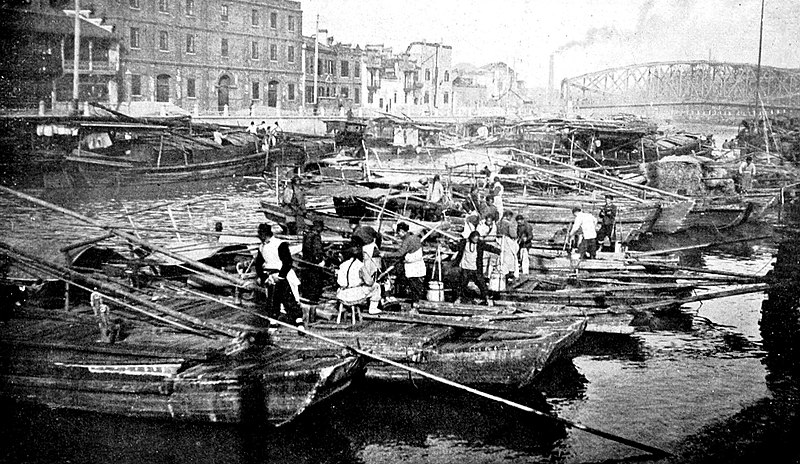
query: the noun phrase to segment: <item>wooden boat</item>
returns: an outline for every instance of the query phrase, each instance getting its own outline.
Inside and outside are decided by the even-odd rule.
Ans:
[[[130,320],[123,321],[120,338],[113,343],[96,342],[99,332],[96,320],[80,310],[69,313],[32,309],[16,310],[13,318],[0,322],[0,396],[22,402],[64,408],[145,418],[190,421],[237,423],[248,422],[281,425],[290,422],[307,409],[337,394],[363,373],[363,360],[352,356],[340,357],[330,351],[302,351],[281,349],[273,346],[242,346],[240,341],[176,332]]]
[[[519,386],[529,383],[547,366],[582,335],[586,327],[585,318],[553,318],[519,323],[503,321],[484,323],[461,321],[449,316],[412,315],[387,312],[379,315],[363,315],[363,320],[353,325],[338,325],[324,321],[315,322],[310,329],[327,337],[353,345],[357,344],[379,355],[464,384],[487,384]],[[391,380],[405,380],[410,377],[408,372],[389,365],[371,364],[367,373],[367,377]],[[294,348],[314,346],[311,342],[286,331],[279,331],[274,338],[276,345]]]
[[[531,249],[530,254],[530,267],[532,271],[542,273],[588,271],[596,272],[609,271],[645,271],[650,266],[656,264],[677,264],[678,260],[677,255],[661,256],[650,256],[642,258],[637,258],[637,252],[608,252],[598,251],[595,259],[579,259],[561,250],[547,249]]]
[[[755,204],[749,201],[723,204],[716,204],[712,201],[689,200],[669,203],[662,203],[661,211],[652,228],[653,232],[671,234],[695,228],[711,228],[719,230],[723,230],[741,225],[749,220],[755,209]]]
[[[259,174],[268,166],[269,159],[267,154],[258,150],[258,136],[244,132],[224,134],[217,132],[216,141],[181,134],[164,125],[129,123],[84,122],[77,124],[79,139],[78,147],[66,155],[68,173],[73,179],[73,185],[94,187],[133,184],[155,184],[203,180],[225,177]]]

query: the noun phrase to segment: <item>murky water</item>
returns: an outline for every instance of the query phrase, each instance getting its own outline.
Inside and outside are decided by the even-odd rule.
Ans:
[[[763,294],[724,298],[685,306],[683,311],[654,319],[630,337],[588,337],[575,347],[572,360],[558,363],[531,389],[498,392],[516,401],[548,409],[564,418],[677,453],[674,462],[800,462],[800,456],[793,442],[800,434],[797,417],[800,352],[796,299],[770,297],[770,317],[762,317]],[[641,451],[443,387],[407,382],[393,383],[365,382],[287,429],[278,431],[198,424],[180,424],[28,408],[12,408],[0,426],[5,444],[0,450],[0,460],[7,462],[330,462],[400,463],[409,462],[591,462],[644,458]],[[210,230],[215,219],[222,219],[227,230],[250,233],[264,217],[257,211],[259,198],[274,194],[264,182],[241,179],[154,189],[129,189],[109,192],[91,191],[29,192],[99,220],[130,224],[124,214],[172,201],[171,216],[165,207],[132,217],[137,228],[192,229]],[[0,193],[2,239],[43,256],[54,256],[65,243],[101,233],[72,220]],[[763,273],[772,268],[776,246],[763,243],[686,256],[695,265],[746,273]],[[177,239],[174,232],[146,233],[147,237],[161,243]],[[797,295],[792,289],[781,292],[781,297]],[[207,200],[187,206],[180,202]]]

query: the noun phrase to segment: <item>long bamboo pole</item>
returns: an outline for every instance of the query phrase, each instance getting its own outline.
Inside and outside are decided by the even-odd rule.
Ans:
[[[185,290],[192,294],[237,310],[243,311],[266,320],[273,324],[296,331],[300,333],[360,355],[392,366],[397,368],[478,396],[487,399],[542,417],[558,422],[568,427],[573,428],[642,450],[657,456],[671,456],[671,453],[652,446],[629,439],[534,409],[530,407],[447,379],[401,363],[394,361],[360,348],[350,346],[345,343],[329,338],[306,329],[302,329],[230,303],[193,290]]]
[[[636,311],[648,311],[687,303],[737,295],[763,292],[769,289],[771,285],[764,283],[759,284],[745,285],[734,289],[712,292],[691,296],[692,297],[664,300],[655,302],[636,305],[632,305],[631,308]]]
[[[429,231],[432,231],[438,229],[438,225],[435,227],[428,226],[428,225],[418,221],[411,219],[406,216],[388,210],[384,212],[388,216],[405,221],[423,228]],[[367,205],[369,209],[373,210],[377,212],[381,211],[381,207],[377,205],[367,201],[360,198],[358,200]],[[439,230],[438,232],[443,235],[447,237],[457,241],[462,238],[456,235],[448,233],[449,232]]]
[[[601,174],[585,169],[574,166],[530,152],[524,151],[513,147],[510,149],[519,153],[547,161],[554,164],[563,166],[583,172],[590,176],[610,182],[640,190],[645,190],[685,201],[690,200],[690,198],[685,196],[648,186],[629,182],[619,179]]]
[[[133,301],[147,308],[189,323],[195,326],[214,331],[230,337],[237,337],[241,332],[223,325],[190,316],[180,312],[153,302],[147,299],[115,287],[110,284],[59,265],[41,259],[8,244],[0,242],[0,249],[16,256],[18,260],[23,260],[28,263],[34,263],[37,269],[59,279],[69,283],[76,282],[85,282],[91,286],[99,288]]]
[[[236,286],[242,286],[245,284],[242,280],[232,276],[224,272],[159,246],[151,244],[146,241],[128,233],[120,230],[114,226],[98,221],[81,214],[4,186],[0,186],[0,191],[10,194],[19,198],[44,207],[61,213],[108,231],[119,237],[170,257],[184,263],[190,268],[213,275],[231,283]]]
[[[725,245],[751,241],[755,241],[772,238],[772,235],[760,235],[762,236],[751,237],[740,239],[728,240],[716,242],[709,242],[700,244],[681,247],[637,253],[637,257],[652,256],[667,254],[683,251],[706,248]]]

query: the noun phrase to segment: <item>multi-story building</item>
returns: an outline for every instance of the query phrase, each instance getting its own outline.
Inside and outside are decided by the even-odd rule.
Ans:
[[[409,111],[410,106],[418,103],[419,97],[416,93],[422,85],[414,86],[418,78],[418,68],[408,54],[393,54],[392,49],[379,45],[367,45],[365,62],[366,74],[365,84],[367,95],[367,106],[382,112]]]
[[[45,110],[69,111],[73,101],[74,41],[75,11],[59,9],[74,7],[74,2],[59,0],[29,0],[17,2],[3,2],[0,6],[0,25],[4,32],[0,37],[0,45],[3,51],[0,55],[0,107],[6,110],[30,110],[43,105]],[[115,104],[118,96],[119,44],[110,27],[103,24],[102,20],[89,17],[90,11],[82,11],[79,17],[79,28],[80,32],[78,70],[79,79],[78,100]]]
[[[417,82],[422,84],[422,88],[414,91],[422,96],[419,102],[429,114],[452,114],[452,46],[437,43],[419,42],[412,42],[408,47],[406,52],[410,60],[414,61],[419,70],[419,78]]]
[[[349,44],[335,43],[332,37],[323,37],[319,35],[305,38],[303,50],[304,112],[308,114],[329,115],[333,114],[344,115],[351,111],[355,113],[362,103],[362,49],[358,46],[353,47]]]
[[[141,102],[172,103],[192,112],[238,115],[262,115],[279,114],[282,109],[297,110],[302,106],[302,14],[299,2],[290,0],[116,0],[96,3],[96,14],[115,26],[115,32],[121,39],[122,103],[131,106]]]

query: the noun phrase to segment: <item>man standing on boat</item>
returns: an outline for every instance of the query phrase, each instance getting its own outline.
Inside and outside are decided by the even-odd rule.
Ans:
[[[568,236],[568,240],[572,241],[574,237],[580,233],[581,237],[577,248],[581,259],[587,258],[596,259],[597,239],[596,220],[592,214],[582,212],[581,207],[576,205],[572,210],[575,219]]]
[[[325,254],[321,234],[324,229],[324,222],[320,219],[315,219],[312,225],[306,232],[303,239],[302,252],[303,260],[307,262],[307,269],[304,273],[304,281],[307,284],[302,286],[304,296],[313,303],[317,303],[322,295],[323,283],[325,279],[325,275],[322,268],[325,266]]]
[[[284,205],[287,229],[287,233],[290,235],[302,234],[305,229],[305,220],[306,210],[305,193],[302,187],[300,176],[294,175],[284,193],[282,201]]]
[[[521,274],[526,275],[530,272],[529,252],[532,242],[532,227],[521,213],[516,216],[517,230],[517,238],[519,249],[518,253],[520,262],[520,268]]]
[[[267,291],[267,312],[270,317],[279,318],[282,311],[286,313],[289,320],[294,322],[298,327],[303,327],[302,311],[299,305],[299,288],[300,282],[293,268],[293,260],[287,243],[273,236],[273,231],[269,224],[263,223],[258,226],[258,236],[261,242],[255,260],[255,267],[259,282]]]
[[[753,177],[754,177],[756,173],[756,168],[754,163],[753,165],[753,160],[752,156],[747,156],[744,162],[741,163],[738,170],[741,180],[741,194],[747,194],[752,188]]]
[[[397,225],[397,233],[402,241],[400,246],[396,252],[390,252],[385,254],[386,257],[397,258],[403,258],[403,266],[404,278],[411,303],[414,308],[416,304],[424,295],[425,290],[424,285],[424,278],[427,273],[427,269],[423,260],[422,243],[420,237],[409,231],[409,224],[402,222]]]
[[[459,275],[459,279],[455,304],[461,303],[470,282],[474,282],[477,286],[480,292],[481,304],[488,305],[488,290],[483,271],[484,251],[488,249],[495,252],[498,251],[493,247],[488,245],[480,238],[480,234],[476,231],[472,231],[468,238],[460,241],[458,253],[453,261],[453,265],[458,267]]]
[[[347,249],[345,255],[348,259],[339,266],[337,273],[337,283],[339,287],[336,296],[338,300],[350,306],[358,304],[365,300],[369,301],[369,314],[377,314],[381,312],[378,308],[381,297],[381,287],[375,280],[378,272],[370,260],[362,261],[363,253],[361,247],[355,246]]]
[[[608,238],[613,250],[613,243],[615,240],[615,228],[616,218],[618,210],[617,206],[613,204],[613,197],[610,195],[605,195],[605,205],[599,210],[600,227],[597,233],[597,248],[603,248],[605,239]]]
[[[493,202],[497,210],[499,215],[503,215],[504,209],[503,198],[504,188],[497,174],[494,174],[493,177],[491,191],[491,195],[494,199]]]
[[[427,190],[426,200],[434,205],[426,205],[425,212],[425,220],[436,221],[440,219],[444,201],[445,199],[445,191],[438,174],[435,174]]]
[[[519,269],[517,261],[518,247],[517,239],[518,235],[517,228],[517,224],[513,219],[514,216],[512,211],[508,210],[503,213],[503,216],[497,226],[497,233],[500,244],[501,251],[499,264],[501,273],[504,278],[519,278]]]

